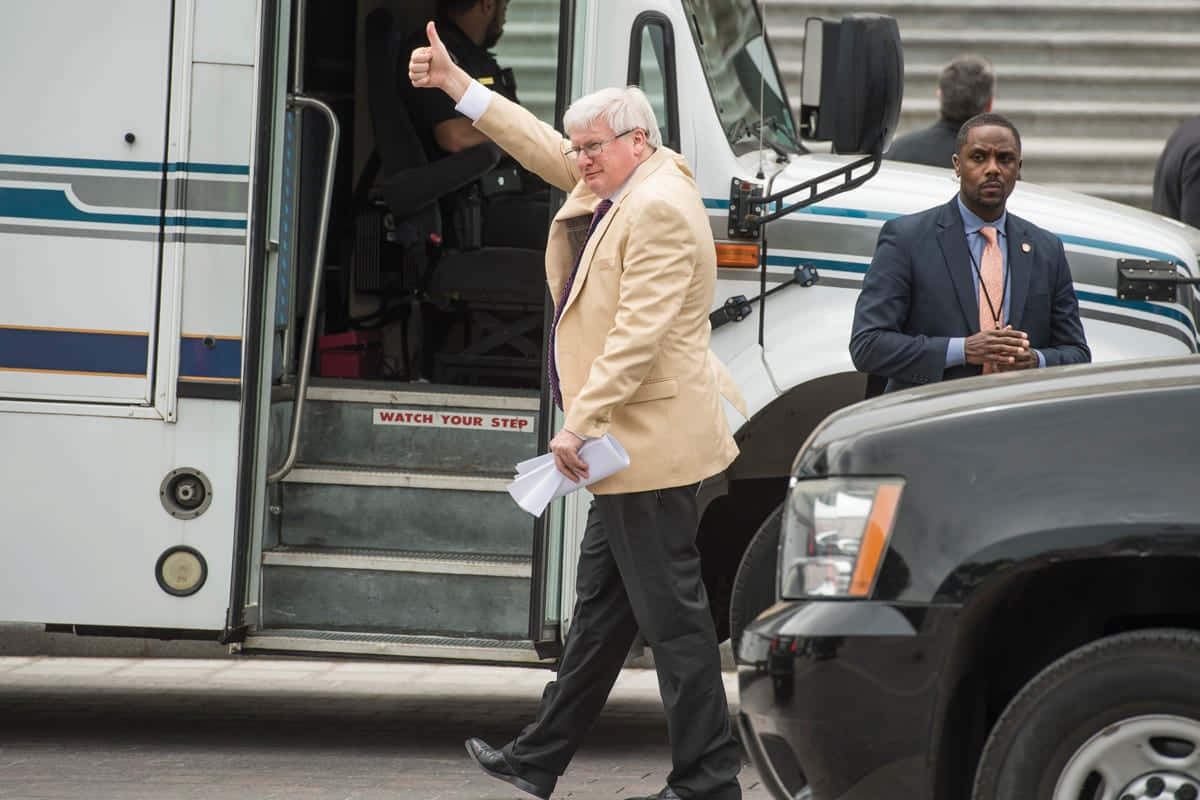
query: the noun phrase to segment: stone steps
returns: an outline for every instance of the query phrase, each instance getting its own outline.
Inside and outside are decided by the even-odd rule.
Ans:
[[[857,13],[878,13],[897,17],[903,35],[906,29],[919,23],[921,27],[949,32],[962,30],[983,32],[1008,29],[1023,31],[1027,37],[1047,32],[1102,31],[1145,31],[1176,32],[1181,30],[1181,17],[1197,11],[1194,0],[1115,0],[1091,2],[1080,0],[1057,2],[1053,0],[1014,0],[1010,2],[986,0],[844,0],[837,2],[818,2],[811,0],[765,0],[769,30],[773,33],[784,19],[788,24],[812,16],[834,18]]]
[[[996,99],[994,109],[1010,118],[1022,133],[1022,139],[1031,134],[1035,136],[1113,139],[1154,140],[1161,144],[1175,128],[1180,120],[1190,115],[1191,104],[1154,102],[1101,103],[1084,100],[1029,100],[1006,97]],[[936,98],[918,98],[904,103],[901,116],[901,130],[912,130],[932,124],[937,118],[938,110]]]
[[[839,18],[850,13],[883,13],[897,18],[905,50],[905,92],[899,134],[926,127],[937,118],[936,83],[942,64],[959,54],[970,52],[991,58],[997,73],[996,111],[1010,116],[1021,131],[1025,147],[1025,179],[1148,207],[1154,166],[1165,139],[1185,119],[1200,111],[1200,0],[1009,0],[844,0],[835,3],[806,0],[763,0],[768,31],[792,102],[798,105],[805,17]]]

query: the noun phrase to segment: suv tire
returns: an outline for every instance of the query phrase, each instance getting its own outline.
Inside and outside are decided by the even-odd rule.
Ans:
[[[784,504],[780,503],[764,520],[748,544],[737,569],[730,597],[730,639],[733,655],[737,657],[741,636],[746,627],[763,611],[776,602],[776,579],[778,564],[778,550],[781,533],[781,523]]]
[[[1130,632],[1102,639],[1070,652],[1039,673],[1012,700],[995,725],[983,749],[975,781],[973,800],[1077,800],[1095,797],[1196,797],[1200,787],[1200,635],[1188,630],[1154,629]]]

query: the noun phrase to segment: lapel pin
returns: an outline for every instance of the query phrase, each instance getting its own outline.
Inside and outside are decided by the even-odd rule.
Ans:
[[[1032,249],[1031,243],[1025,242],[1021,246],[1022,252],[1026,253],[1030,253]]]

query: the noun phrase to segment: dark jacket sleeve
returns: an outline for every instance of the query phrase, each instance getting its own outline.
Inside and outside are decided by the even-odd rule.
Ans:
[[[1091,352],[1086,342],[1069,266],[1062,242],[1055,237],[1057,247],[1054,272],[1056,279],[1053,290],[1050,326],[1050,345],[1037,348],[1044,355],[1047,366],[1091,362]]]
[[[934,337],[908,334],[904,329],[910,315],[913,284],[912,242],[917,238],[912,231],[902,233],[893,219],[881,228],[874,256],[865,276],[862,289],[856,304],[849,352],[858,371],[884,376],[906,385],[939,382],[943,378],[949,338],[944,336]]]
[[[1200,141],[1191,148],[1182,161],[1180,175],[1180,200],[1179,219],[1183,222],[1192,226],[1200,228]]]

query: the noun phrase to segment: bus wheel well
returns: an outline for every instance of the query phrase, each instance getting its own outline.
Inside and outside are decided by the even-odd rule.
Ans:
[[[1019,691],[1043,669],[1068,653],[1091,642],[1120,633],[1151,628],[1173,628],[1200,630],[1200,599],[1187,589],[1194,577],[1194,560],[1164,557],[1097,558],[1050,565],[1007,581],[1003,587],[969,603],[960,624],[961,638],[949,655],[948,672],[958,676],[954,689],[938,704],[944,709],[941,734],[936,739],[937,799],[943,800],[968,796],[983,746],[1001,714]]]
[[[736,571],[748,544],[766,517],[783,501],[792,464],[801,446],[815,427],[830,413],[863,399],[867,376],[856,372],[842,372],[821,377],[794,386],[759,411],[735,433],[741,453],[723,475],[728,482],[728,492],[712,501],[704,510],[698,533],[697,545],[701,555],[704,580],[719,641],[729,637],[729,608]]]
[[[719,642],[729,637],[729,609],[736,569],[749,542],[763,521],[782,501],[786,492],[787,480],[785,476],[734,481],[730,482],[728,493],[712,501],[705,510],[698,533],[697,545],[701,555],[702,571]]]

